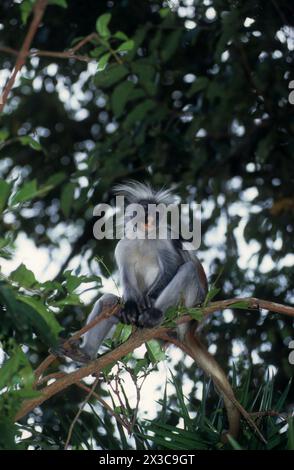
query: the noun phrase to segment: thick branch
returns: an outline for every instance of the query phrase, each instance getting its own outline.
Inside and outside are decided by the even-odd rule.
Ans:
[[[87,376],[96,372],[117,361],[144,343],[154,338],[159,338],[166,334],[172,329],[162,326],[157,328],[138,330],[124,343],[115,349],[84,366],[78,370],[71,373],[42,389],[41,394],[38,398],[25,401],[22,407],[17,414],[15,419],[18,420],[22,418],[36,407],[40,405],[51,397]],[[294,317],[294,308],[286,305],[279,304],[256,298],[237,298],[227,300],[212,302],[209,306],[202,309],[205,317],[218,310],[223,310],[230,307],[238,302],[247,302],[248,307],[253,309],[264,308],[274,312],[281,313],[289,316]],[[177,321],[178,324],[185,323],[191,319],[187,314]],[[77,338],[87,329],[91,328],[90,324],[75,334],[73,338]],[[41,371],[44,372],[44,366]],[[38,369],[40,373],[40,365]]]
[[[9,79],[0,98],[0,112],[2,112],[8,97],[10,91],[13,86],[16,79],[18,73],[21,69],[24,64],[29,52],[30,47],[44,14],[45,10],[47,6],[48,0],[37,0],[33,10],[33,18],[21,48],[18,54],[15,66]]]

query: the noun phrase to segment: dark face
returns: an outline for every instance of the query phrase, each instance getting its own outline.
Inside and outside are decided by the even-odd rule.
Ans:
[[[152,212],[148,214],[148,205],[151,204],[155,205],[155,201],[147,200],[143,200],[139,202],[142,207],[143,207],[145,215],[145,218],[143,224],[143,228],[146,230],[153,230],[158,226],[159,220],[159,214],[156,212],[153,216]],[[151,208],[150,211],[151,212]]]

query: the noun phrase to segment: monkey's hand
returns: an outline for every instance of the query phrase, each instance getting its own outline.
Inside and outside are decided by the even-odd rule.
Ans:
[[[119,316],[122,322],[126,324],[133,324],[137,325],[138,319],[140,314],[138,305],[136,301],[132,299],[128,299],[124,304],[124,306],[121,311]]]
[[[141,328],[151,328],[156,326],[160,324],[162,320],[164,315],[162,311],[152,306],[151,300],[146,297],[143,302],[143,304],[138,304],[135,300],[131,299],[127,300],[124,305],[123,309],[121,311],[119,316],[122,322],[126,324],[133,324]]]
[[[154,307],[153,307],[145,309],[139,316],[138,321],[138,326],[142,328],[152,328],[158,325],[162,322],[164,315],[162,311]]]

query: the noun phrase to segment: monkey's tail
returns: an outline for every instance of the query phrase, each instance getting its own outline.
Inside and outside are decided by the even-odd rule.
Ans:
[[[262,434],[250,416],[235,397],[233,390],[223,370],[212,355],[208,351],[200,340],[195,331],[195,322],[191,322],[187,328],[183,341],[186,346],[187,346],[189,355],[193,358],[199,367],[209,376],[210,376],[223,398],[227,413],[229,425],[229,429],[228,433],[235,438],[238,436],[240,425],[240,413],[265,444],[267,442]]]

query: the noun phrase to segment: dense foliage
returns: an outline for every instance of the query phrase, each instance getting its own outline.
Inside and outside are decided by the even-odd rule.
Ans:
[[[229,0],[137,1],[55,0],[50,2],[32,45],[35,51],[26,61],[1,117],[0,144],[0,267],[12,259],[25,236],[32,240],[36,247],[48,250],[56,273],[41,282],[25,264],[0,273],[0,338],[4,364],[0,371],[0,448],[63,448],[71,421],[86,393],[73,387],[45,403],[20,424],[11,424],[22,400],[38,394],[33,388],[33,369],[47,354],[48,347],[55,344],[59,335],[67,336],[81,326],[89,310],[81,301],[81,292],[91,286],[93,297],[98,297],[102,274],[108,278],[114,269],[113,256],[114,242],[93,239],[93,208],[98,203],[111,201],[111,187],[124,179],[133,178],[160,186],[176,184],[183,201],[202,203],[203,212],[200,257],[204,260],[211,284],[217,279],[217,299],[251,295],[282,303],[293,302],[293,173],[293,107],[289,100],[293,43],[293,5],[288,0]],[[242,403],[250,410],[290,411],[293,406],[293,390],[286,388],[294,370],[288,361],[289,342],[293,336],[293,321],[285,316],[241,310],[227,315],[214,314],[202,331],[220,363],[231,375]],[[213,448],[219,445],[217,436],[224,418],[219,409],[216,395],[205,390],[202,402],[194,398],[201,377],[194,366],[187,368],[180,363],[175,366],[174,391],[162,397],[160,413],[152,424],[140,419],[133,425],[134,436],[131,442],[107,410],[91,399],[91,408],[81,416],[71,443],[76,447],[126,448],[147,446],[168,447],[171,428],[184,422],[186,434],[181,433],[179,448]],[[33,0],[2,0],[0,7],[0,57],[2,86],[8,78],[15,62],[14,50],[19,51],[30,22]],[[270,447],[293,447],[293,424],[287,435],[278,433],[282,423],[276,416],[266,417],[265,431]],[[228,446],[248,448],[263,447],[245,427],[239,444],[232,441]],[[187,402],[182,393],[179,378],[194,381]],[[139,374],[157,365],[148,366],[152,355],[149,349],[147,358],[138,367]],[[70,49],[90,34],[91,38],[70,58]],[[125,401],[125,409],[117,407],[116,412],[129,417],[135,411]],[[265,371],[270,366],[276,373],[274,385],[268,381]],[[157,440],[141,441],[148,429],[157,435]],[[106,388],[101,384],[98,394],[107,396]],[[197,419],[192,421],[190,413],[197,410]],[[103,260],[98,271],[97,256]],[[205,419],[204,403],[209,411]]]

